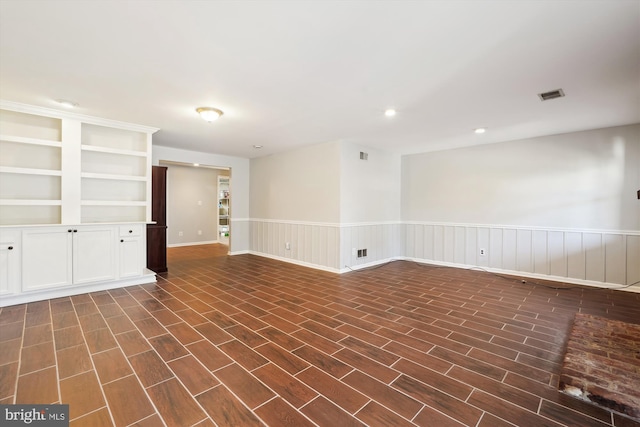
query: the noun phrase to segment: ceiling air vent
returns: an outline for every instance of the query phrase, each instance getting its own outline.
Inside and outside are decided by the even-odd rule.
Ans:
[[[565,95],[562,89],[558,89],[556,90],[550,91],[538,94],[538,95],[541,100],[541,101],[545,101],[557,98],[564,97]]]

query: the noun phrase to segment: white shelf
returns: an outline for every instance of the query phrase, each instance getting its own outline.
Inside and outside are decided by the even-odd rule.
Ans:
[[[121,149],[108,147],[96,146],[89,145],[83,144],[81,147],[83,151],[88,151],[106,153],[122,155],[136,156],[141,157],[146,157],[148,152],[144,151],[138,151]]]
[[[105,126],[83,123],[82,127],[81,144],[82,148],[90,147],[94,147],[98,149],[108,149],[117,150],[112,153],[119,154],[133,152],[142,152],[146,154],[149,148],[147,137],[147,132],[138,132],[117,127]]]
[[[148,181],[146,176],[122,175],[111,174],[91,173],[85,172],[80,174],[82,178],[99,179],[113,180],[136,181]]]
[[[27,199],[0,199],[0,205],[23,206],[62,206],[62,200],[49,200]]]
[[[218,193],[218,238],[220,242],[224,243],[228,242],[230,231],[229,223],[230,223],[230,180],[228,176],[218,176],[218,185],[217,189]]]
[[[85,200],[81,201],[81,206],[141,206],[143,207],[147,205],[147,201],[130,201],[108,200]]]
[[[2,134],[4,135],[0,135],[0,140],[10,142],[25,144],[29,144],[45,146],[56,147],[60,147],[62,146],[61,142],[42,139],[33,138],[16,136],[12,135],[6,135]]]
[[[37,141],[62,142],[62,121],[58,118],[44,114],[39,114],[34,111],[17,110],[7,106],[5,101],[0,101],[0,128],[3,137],[11,138],[15,142],[21,143],[12,138],[23,138],[30,143]]]
[[[27,224],[30,225],[48,225],[61,223],[61,212],[62,208],[61,204],[44,205],[42,204],[37,205],[31,204],[28,205],[24,204],[0,204],[0,226],[19,226]]]
[[[62,171],[58,170],[27,168],[0,166],[0,172],[5,173],[37,175],[58,176],[62,176]]]
[[[92,205],[88,204],[81,207],[81,223],[104,223],[135,222],[145,222],[145,216],[146,206],[135,206],[123,204],[115,205],[104,205],[106,204]]]
[[[0,225],[29,225],[74,223],[145,222],[150,219],[151,163],[151,134],[158,129],[67,113],[0,101]]]

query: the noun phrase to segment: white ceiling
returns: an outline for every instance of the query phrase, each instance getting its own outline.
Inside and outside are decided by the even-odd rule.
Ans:
[[[304,145],[341,140],[401,153],[412,153],[640,122],[640,1],[505,1],[118,1],[60,1],[0,0],[0,99],[56,108],[52,100],[61,98],[79,102],[78,113],[162,128],[154,137],[154,144],[245,157],[257,157]],[[226,112],[218,122],[208,123],[196,116],[195,107],[214,106]],[[536,94],[562,87],[567,97],[541,103]],[[398,116],[389,119],[382,114],[387,107],[397,108]],[[483,136],[472,133],[477,126],[490,129]],[[253,148],[254,143],[265,146],[260,151]]]

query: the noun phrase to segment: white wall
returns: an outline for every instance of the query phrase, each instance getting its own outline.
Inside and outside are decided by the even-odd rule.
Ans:
[[[339,143],[324,143],[310,146],[251,160],[251,182],[250,186],[251,218],[329,223],[337,224],[340,220],[340,196]]]
[[[403,247],[400,223],[400,156],[343,141],[310,146],[288,152],[251,160],[251,250],[259,254],[333,271],[339,271],[399,256]],[[368,249],[368,257],[358,258],[353,254],[352,249]],[[360,150],[369,153],[368,161],[360,160]]]
[[[228,175],[228,171],[209,168],[168,164],[167,173],[167,242],[169,246],[216,242],[218,238],[217,228],[218,222],[218,204],[217,183],[219,175]]]
[[[579,283],[630,284],[640,280],[640,203],[635,196],[640,184],[640,124],[436,152],[405,156],[402,161],[402,215],[405,232],[404,255],[409,258],[461,266],[478,266],[537,277],[545,277]]]
[[[249,159],[172,148],[154,145],[152,155],[154,165],[159,165],[159,161],[170,161],[188,163],[197,163],[210,166],[227,167],[231,168],[231,230],[230,249],[231,253],[241,253],[249,251]]]
[[[618,230],[640,230],[640,204],[636,198],[636,192],[640,186],[640,125],[632,125],[458,149],[405,156],[402,161],[402,218],[406,221],[431,221],[440,222],[511,225]]]
[[[340,220],[341,224],[340,241],[340,270],[344,271],[350,268],[367,265],[402,255],[402,237],[400,224],[401,204],[400,184],[401,180],[401,159],[399,155],[356,144],[344,142],[340,144]],[[367,256],[359,258],[352,252],[359,249],[367,249]],[[360,160],[360,152],[367,153],[368,160]]]
[[[250,192],[251,206],[250,247],[252,252],[262,255],[337,272],[339,264],[340,177],[340,143],[324,143],[301,148],[295,150],[251,160],[251,179]]]
[[[351,143],[340,143],[340,223],[382,222],[399,222],[401,209],[400,202],[401,157],[398,155],[364,146]],[[360,160],[360,152],[368,153],[368,160]]]

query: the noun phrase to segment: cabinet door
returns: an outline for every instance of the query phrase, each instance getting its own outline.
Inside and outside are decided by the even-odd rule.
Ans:
[[[24,230],[22,234],[22,290],[27,291],[44,288],[64,286],[72,283],[72,229],[61,227],[47,228]]]
[[[20,288],[20,231],[6,228],[0,228],[0,295],[9,294],[19,292]]]
[[[76,284],[112,280],[116,278],[115,248],[116,236],[116,228],[112,226],[98,226],[94,227],[76,227],[78,231],[73,233],[73,282]]]
[[[14,242],[0,242],[0,295],[11,293],[16,291],[19,278],[18,277],[19,262],[18,255],[18,250],[17,250]]]
[[[141,237],[122,237],[119,239],[120,267],[120,278],[133,277],[139,276],[142,274],[141,251]]]

